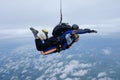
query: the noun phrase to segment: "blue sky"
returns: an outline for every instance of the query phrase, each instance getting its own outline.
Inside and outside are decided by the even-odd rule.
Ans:
[[[0,36],[2,36],[0,39],[4,38],[17,37],[23,35],[28,37],[32,36],[30,31],[29,30],[28,31],[29,27],[34,27],[40,30],[45,27],[51,31],[54,27],[59,22],[60,18],[59,9],[60,9],[59,4],[60,1],[58,0],[1,0],[0,3],[0,28],[2,31],[0,32]],[[64,0],[62,1],[63,13],[63,22],[67,22],[71,25],[75,23],[79,25],[80,25],[81,28],[90,28],[98,30],[100,32],[96,35],[108,35],[120,33],[120,4],[119,6],[120,1],[118,0]],[[120,37],[119,35],[116,37]]]

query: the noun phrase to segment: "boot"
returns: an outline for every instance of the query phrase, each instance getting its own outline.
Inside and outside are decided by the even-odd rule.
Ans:
[[[47,40],[48,38],[48,30],[46,29],[42,29],[42,32],[45,34],[46,38]]]
[[[39,31],[35,29],[32,27],[30,29],[32,32],[35,38],[39,38],[38,37],[37,35]]]

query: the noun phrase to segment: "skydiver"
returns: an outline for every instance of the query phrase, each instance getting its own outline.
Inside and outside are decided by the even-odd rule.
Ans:
[[[49,38],[48,37],[47,34],[48,36],[48,31],[46,30],[42,30],[46,36],[47,38],[45,39],[40,38],[37,34],[38,34],[39,31],[33,28],[30,28],[30,29],[32,32],[34,34],[36,47],[38,51],[44,51],[44,50],[52,47],[53,46],[57,47],[55,48],[51,51],[45,52],[47,53],[43,52],[41,53],[43,54],[47,54],[57,52],[59,52],[63,50],[67,49],[71,47],[73,43],[77,42],[79,40],[79,36],[78,34],[93,33],[97,33],[97,31],[88,29],[79,29],[79,26],[75,24],[71,26],[65,23],[62,23],[58,25],[53,29],[52,35],[53,33],[53,36]]]

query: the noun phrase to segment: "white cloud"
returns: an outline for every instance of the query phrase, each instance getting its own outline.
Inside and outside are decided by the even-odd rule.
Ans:
[[[102,49],[103,54],[108,55],[112,54],[111,53],[111,50],[109,49]]]
[[[76,68],[78,68],[79,62],[80,61],[75,60],[71,60],[67,66],[66,64],[64,71],[63,69],[63,73],[70,74],[68,73],[74,72],[72,71]]]
[[[46,77],[43,75],[35,79],[38,80],[44,80],[42,79]]]
[[[119,33],[120,33],[120,29],[119,25],[115,24],[83,24],[78,26],[80,26],[80,28],[88,28],[97,30],[99,32],[96,34],[92,34],[92,37],[94,35],[99,36],[97,35],[101,36],[116,37],[120,37],[119,35],[115,35]],[[23,28],[19,28],[21,27],[17,28],[0,28],[1,29],[0,34],[1,37],[0,38],[1,39],[16,38],[31,37],[33,37],[33,35],[31,31],[28,29],[31,27]],[[37,27],[39,26],[35,26],[35,28],[39,30],[40,34],[42,33],[43,34],[41,31],[42,28],[46,28],[41,26]],[[52,31],[51,27],[46,27],[47,28],[49,32],[49,36],[52,36]],[[73,56],[69,56],[66,58],[70,58]],[[55,26],[54,24],[53,28]]]
[[[63,74],[59,77],[64,78],[68,75],[77,76],[84,76],[88,73],[89,69],[88,68],[93,67],[92,66],[92,64],[87,64],[81,63],[80,65],[79,61],[75,60],[71,60],[68,65],[65,66],[62,72]],[[88,69],[82,69],[82,68],[86,68]],[[78,69],[80,70],[77,70]]]
[[[27,72],[29,70],[23,70],[21,73],[23,74]]]
[[[62,61],[64,60],[61,60],[63,56],[60,54],[53,54],[48,56],[44,56],[34,53],[33,49],[32,45],[26,45],[28,46],[23,46],[16,48],[13,52],[12,50],[12,54],[18,57],[19,57],[15,62],[11,61],[13,60],[9,58],[4,57],[9,61],[10,61],[10,63],[5,65],[6,69],[2,68],[0,68],[0,72],[4,72],[7,73],[7,70],[12,70],[16,71],[21,70],[20,67],[21,66],[23,66],[24,67],[21,72],[21,73],[25,74],[23,73],[33,73],[33,71],[29,71],[28,69],[29,69],[32,63],[33,67],[33,70],[38,71],[37,73],[41,71],[41,69],[42,71],[43,69],[42,74],[38,75],[40,76],[36,78],[36,80],[40,80],[47,79],[47,78],[53,80],[58,80],[59,78],[63,80],[72,80],[70,79],[75,80],[81,80],[79,79],[83,76],[86,76],[89,72],[91,70],[90,68],[94,65],[96,64],[86,63],[80,63],[79,60],[71,59],[67,58],[66,59],[67,55],[65,56],[64,54],[65,58],[65,62]],[[106,77],[107,73],[105,72],[100,72],[95,79],[94,77],[93,80],[99,79],[103,80],[107,79],[109,80],[112,78]],[[30,76],[29,76],[24,79],[30,80],[28,79],[32,79],[32,77]],[[14,80],[17,77],[14,77],[10,78]],[[12,58],[14,56],[10,57]],[[79,56],[78,57],[79,59]]]
[[[99,80],[114,80],[112,78],[108,77],[104,77],[102,78],[97,79]]]
[[[104,77],[108,74],[105,72],[100,72],[97,76],[98,78],[103,77]]]
[[[91,35],[103,36],[107,37],[105,36],[110,37],[120,37],[119,35],[115,35],[120,33],[120,26],[119,28],[120,24],[115,24],[117,23],[113,24],[107,23],[109,24],[84,24],[80,25],[80,28],[88,28],[93,29],[99,32],[97,34],[93,34]],[[120,21],[120,20],[119,19],[119,21]]]
[[[91,80],[98,80],[96,78],[92,78]]]
[[[90,70],[80,70],[75,72],[71,75],[76,76],[85,76],[88,72]]]
[[[69,55],[65,58],[69,59],[73,57],[73,55]]]
[[[40,25],[40,27],[49,26],[46,28],[53,28],[59,21],[59,1],[55,0],[50,1],[46,0],[34,0],[36,1],[30,0],[25,0],[27,1],[22,0],[18,1],[19,0],[14,1],[16,0],[5,1],[1,0],[0,3],[0,14],[1,12],[0,19],[0,27],[5,28],[3,27],[10,28],[12,27],[16,29],[19,28],[27,28],[30,26],[28,25],[33,26]],[[119,6],[120,1],[119,0],[113,1],[115,0],[108,1],[110,0],[103,1],[105,0],[94,0],[90,1],[86,0],[70,0],[72,1],[67,0],[65,1],[63,1],[63,22],[69,22],[73,24],[73,23],[89,25],[94,24],[91,26],[97,25],[96,29],[100,32],[96,34],[107,35],[108,35],[115,32],[120,32],[120,27],[119,29],[120,21],[120,17],[119,12],[120,4]],[[6,34],[3,34],[7,37],[1,36],[5,38],[6,38],[10,37],[8,35],[14,36],[15,35],[10,33]],[[20,36],[18,32],[15,34]],[[98,24],[103,25],[105,26],[99,26]],[[109,24],[107,25],[104,24]],[[69,5],[68,3],[69,1]],[[19,26],[16,26],[17,25]],[[21,25],[23,26],[20,26]],[[116,27],[117,26],[119,27]],[[24,34],[24,31],[23,32]],[[20,33],[21,35],[21,32]]]
[[[64,80],[74,80],[71,78],[67,78]]]
[[[28,76],[24,79],[27,80],[31,80],[31,76]]]
[[[107,78],[107,73],[105,72],[100,72],[97,76],[98,80],[114,80],[112,78],[108,77]]]
[[[61,68],[56,67],[53,71],[53,73],[57,74],[61,73]]]
[[[74,78],[71,80],[82,80],[79,78]]]
[[[51,80],[57,80],[57,78],[55,77],[50,78],[52,79],[48,79]]]
[[[97,34],[104,35],[108,36],[116,33],[116,34],[119,33],[120,33],[120,28],[118,24],[117,25],[115,24],[104,24],[100,26],[98,26],[97,30],[100,32]],[[118,34],[118,36],[119,36],[119,35]],[[113,36],[112,35],[112,37],[113,37]]]
[[[79,64],[79,67],[82,68],[87,68],[92,67],[92,64],[86,64],[83,63]]]
[[[0,67],[0,73],[4,72],[4,68]]]
[[[26,38],[30,37],[34,37],[32,32],[30,31],[30,27],[32,27],[32,26],[27,27],[29,28],[0,28],[1,29],[0,34],[1,37],[0,38],[1,39],[16,38],[22,38],[25,37],[23,38],[28,37]],[[49,32],[49,34],[47,35],[51,36],[51,33],[52,29],[48,27],[44,27],[38,26],[40,27],[36,26],[34,28],[38,30],[39,31],[38,36],[41,34],[45,35],[44,34],[42,31],[43,27],[45,29],[46,28]]]
[[[77,60],[72,60],[68,63],[71,65],[78,65],[79,63],[79,61]]]
[[[60,74],[60,78],[63,79],[67,77],[67,74],[63,73],[61,76]]]
[[[59,62],[57,65],[57,67],[59,67],[63,66],[63,62]]]
[[[30,37],[30,30],[29,29],[25,29],[21,28],[22,29],[17,29],[13,28],[15,29],[1,29],[0,34],[1,37],[0,38],[1,39],[13,38],[26,37]]]
[[[12,76],[10,80],[19,80],[18,76]]]

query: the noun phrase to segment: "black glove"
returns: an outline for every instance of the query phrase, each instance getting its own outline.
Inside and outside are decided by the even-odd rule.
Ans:
[[[88,31],[88,33],[97,33],[97,31],[95,30],[91,30],[86,28],[87,29],[83,29]]]
[[[97,31],[95,30],[90,30],[90,33],[97,33]]]

